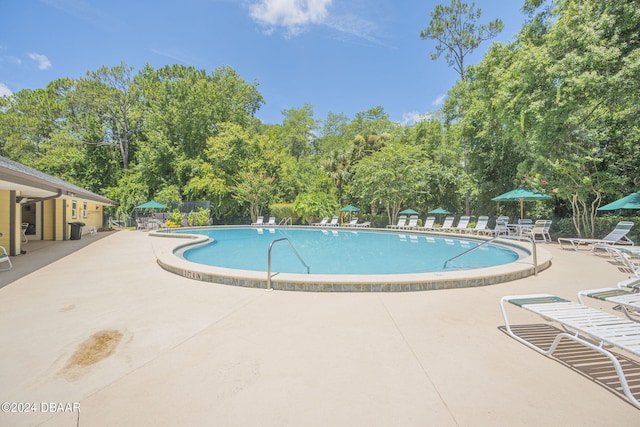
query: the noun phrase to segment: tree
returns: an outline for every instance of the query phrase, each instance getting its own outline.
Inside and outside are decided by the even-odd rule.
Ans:
[[[263,208],[267,207],[273,196],[272,190],[274,179],[261,172],[249,172],[242,175],[233,189],[233,196],[240,206],[244,206],[248,205],[249,211],[253,222],[257,221],[257,217],[261,215]]]
[[[431,56],[432,60],[438,59],[443,52],[448,63],[457,72],[461,80],[465,80],[465,59],[470,54],[484,41],[494,38],[504,27],[503,22],[498,18],[486,25],[477,26],[476,22],[481,17],[481,9],[476,10],[474,3],[469,4],[456,0],[452,0],[450,6],[437,5],[432,12],[429,26],[420,33],[421,39],[432,39],[437,41],[436,50]]]
[[[140,108],[140,92],[134,83],[132,74],[133,68],[123,63],[121,65],[109,68],[104,66],[93,72],[87,72],[87,78],[78,80],[72,100],[76,111],[80,116],[84,116],[85,120],[75,120],[76,131],[83,136],[83,143],[114,147],[119,151],[124,171],[128,170],[131,156],[136,140],[144,126],[144,117]]]
[[[466,69],[465,62],[466,57],[474,51],[481,43],[494,37],[503,29],[504,25],[500,19],[496,19],[487,25],[480,25],[476,24],[481,15],[481,9],[476,10],[474,3],[469,4],[456,0],[452,0],[450,6],[437,5],[432,12],[429,26],[419,34],[422,39],[437,40],[436,51],[430,55],[433,60],[438,59],[443,52],[448,63],[458,73],[460,80],[464,82]],[[464,152],[465,174],[468,175],[468,144],[464,138]],[[470,195],[468,190],[465,194],[465,214],[470,215]],[[463,116],[463,109],[459,112]]]
[[[284,145],[289,151],[291,155],[297,159],[309,153],[311,148],[315,146],[315,135],[314,133],[317,128],[317,123],[313,118],[313,108],[311,104],[305,104],[302,108],[296,109],[293,108],[283,111],[284,118],[281,130],[281,139]]]
[[[420,157],[418,147],[411,147],[401,144],[389,144],[377,152],[361,160],[354,167],[354,176],[351,191],[351,197],[371,206],[383,206],[387,212],[389,223],[395,223],[398,213],[403,205],[409,200],[415,199],[422,180],[421,175],[422,171],[415,159]]]

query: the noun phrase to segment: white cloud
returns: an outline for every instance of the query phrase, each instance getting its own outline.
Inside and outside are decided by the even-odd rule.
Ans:
[[[432,103],[433,106],[438,106],[442,105],[447,97],[447,95],[446,94],[442,94],[436,98]]]
[[[13,94],[11,90],[3,83],[0,83],[0,97],[10,96]]]
[[[36,53],[28,53],[28,57],[38,63],[38,69],[42,70],[46,70],[50,68],[52,65],[49,59],[44,55]]]
[[[269,28],[266,30],[270,33],[277,27],[284,27],[289,35],[296,35],[302,32],[311,24],[323,24],[328,16],[328,8],[332,3],[333,0],[261,0],[250,5],[250,15],[255,21]]]
[[[408,125],[416,123],[427,120],[433,115],[430,113],[408,112],[410,113],[403,113],[402,119],[401,123],[404,125]]]

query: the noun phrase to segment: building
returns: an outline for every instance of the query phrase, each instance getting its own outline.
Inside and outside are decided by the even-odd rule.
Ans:
[[[103,224],[103,210],[105,206],[114,206],[115,202],[73,184],[0,156],[0,246],[4,246],[11,256],[19,254],[28,240],[69,240],[72,236],[70,223],[81,222],[90,227],[100,228]]]

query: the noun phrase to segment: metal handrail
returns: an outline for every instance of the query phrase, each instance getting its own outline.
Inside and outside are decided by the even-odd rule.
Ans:
[[[267,290],[271,290],[271,252],[273,245],[277,242],[282,241],[286,241],[292,249],[294,253],[298,258],[302,264],[306,267],[307,274],[310,274],[310,268],[304,261],[288,238],[279,238],[281,239],[276,239],[271,242],[268,249],[268,260],[267,283]]]
[[[286,217],[282,219],[281,220],[278,225],[286,225],[288,222],[290,225],[294,225],[292,223],[292,217]]]
[[[538,272],[537,252],[537,248],[534,239],[524,236],[507,236],[499,235],[492,238],[453,257],[449,259],[444,262],[443,268],[446,269],[449,262],[454,260],[470,252],[475,250],[484,245],[492,242],[500,238],[516,240],[526,240],[532,243],[532,251],[534,271],[534,276],[537,276]]]

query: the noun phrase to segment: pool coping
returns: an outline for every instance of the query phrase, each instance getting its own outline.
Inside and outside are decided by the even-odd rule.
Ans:
[[[500,239],[498,244],[512,247],[518,251],[530,254],[510,264],[471,270],[458,270],[449,272],[361,275],[276,273],[272,275],[270,288],[277,290],[319,292],[403,292],[485,286],[516,280],[536,274],[533,263],[532,246],[530,242],[507,239]],[[201,281],[236,286],[268,289],[267,273],[202,265],[188,261],[176,255],[177,252],[189,246],[207,243],[210,239],[203,235],[183,233],[173,233],[161,230],[149,232],[157,262],[163,269],[183,277]],[[455,233],[445,233],[373,228],[367,228],[368,231],[423,235],[464,237],[475,240],[490,240],[490,237]],[[537,272],[543,271],[551,266],[552,257],[550,252],[536,244],[537,258]],[[320,227],[296,226],[276,226],[264,228],[283,228],[316,229]],[[366,231],[360,228],[339,227],[339,230]],[[223,227],[256,228],[248,225]],[[188,229],[196,229],[205,227],[192,227]],[[334,227],[321,227],[330,229],[337,229]]]

